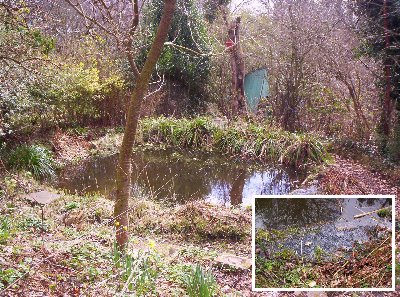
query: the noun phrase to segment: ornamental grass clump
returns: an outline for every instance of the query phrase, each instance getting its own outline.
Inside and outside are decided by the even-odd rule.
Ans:
[[[190,272],[187,276],[184,281],[186,286],[186,292],[189,297],[210,297],[215,296],[217,288],[217,284],[215,279],[211,272],[207,272],[202,269],[200,265],[196,265],[196,266],[192,268]]]
[[[50,150],[42,146],[38,145],[22,145],[12,150],[9,154],[7,163],[8,167],[18,171],[30,171],[35,178],[40,179],[49,177],[53,177],[55,174],[55,163],[52,154]]]
[[[311,163],[321,163],[325,162],[328,158],[328,154],[323,145],[321,141],[314,137],[310,135],[304,134],[294,135],[293,139],[290,144],[283,152],[279,160],[284,164],[293,165],[297,167]]]

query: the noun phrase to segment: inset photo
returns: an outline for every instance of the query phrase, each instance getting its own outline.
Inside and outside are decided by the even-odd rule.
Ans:
[[[395,228],[394,207],[395,200],[393,195],[359,196],[256,196],[253,209],[253,291],[294,291],[298,290],[319,291],[336,291],[340,290],[353,291],[393,291],[395,278],[394,235]]]

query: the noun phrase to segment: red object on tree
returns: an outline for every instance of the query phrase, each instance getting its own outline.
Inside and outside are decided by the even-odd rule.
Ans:
[[[235,43],[230,39],[226,41],[225,44],[227,48],[232,48],[233,47]]]

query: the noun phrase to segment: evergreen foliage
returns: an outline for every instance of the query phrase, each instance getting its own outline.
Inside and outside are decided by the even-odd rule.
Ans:
[[[382,68],[386,64],[390,65],[390,83],[391,91],[390,96],[393,101],[393,105],[395,110],[395,115],[394,124],[389,140],[383,133],[381,123],[378,127],[378,139],[382,152],[388,155],[392,160],[400,161],[400,64],[398,58],[400,54],[400,1],[396,0],[362,0],[358,2],[359,13],[364,16],[365,23],[363,29],[366,42],[364,45],[364,53],[373,56],[382,63]],[[382,77],[380,85],[382,89],[382,97],[384,96],[386,83]],[[382,118],[390,116],[388,115],[382,115]],[[388,34],[388,38],[386,40],[386,34]],[[383,68],[382,73],[385,73]]]
[[[210,51],[210,42],[202,15],[194,0],[179,0],[167,39],[168,45],[164,47],[163,52],[158,62],[157,71],[159,75],[165,75],[168,80],[178,82],[188,90],[188,95],[195,105],[201,97],[204,89],[204,85],[207,81],[209,73],[210,63],[210,59],[208,55]],[[139,64],[143,64],[144,58],[155,35],[157,26],[160,20],[163,8],[163,1],[159,0],[153,0],[147,3],[144,20],[146,29],[150,31],[145,41],[146,45],[139,56]]]

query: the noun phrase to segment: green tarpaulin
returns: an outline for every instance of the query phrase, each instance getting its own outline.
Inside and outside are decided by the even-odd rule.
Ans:
[[[244,82],[244,90],[248,108],[251,112],[255,113],[257,110],[261,98],[266,98],[269,94],[269,86],[267,78],[267,69],[259,69],[246,74]]]

